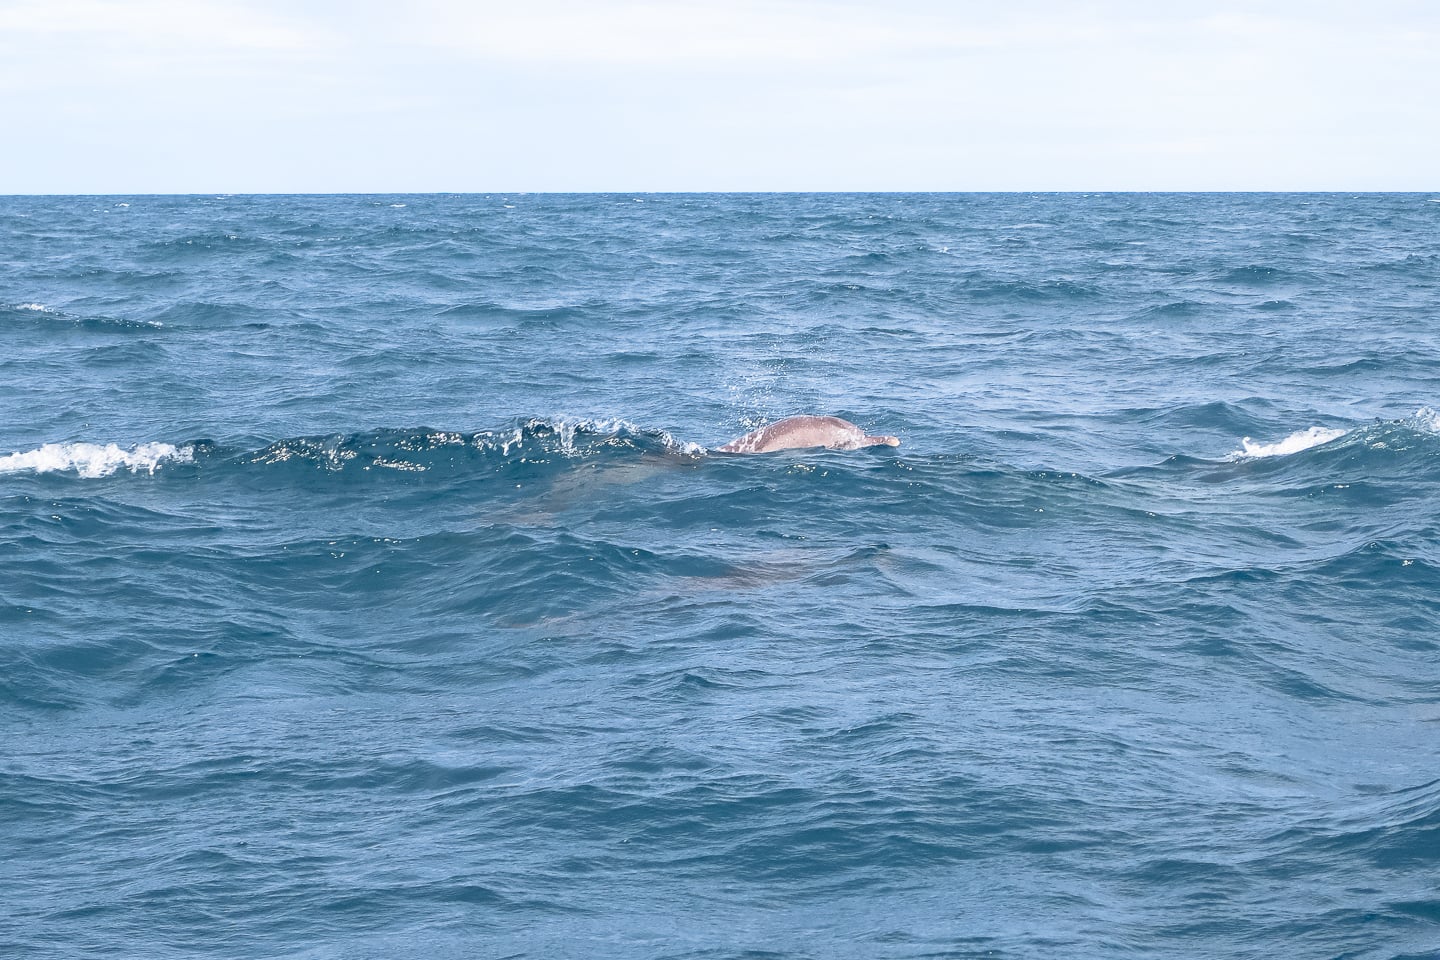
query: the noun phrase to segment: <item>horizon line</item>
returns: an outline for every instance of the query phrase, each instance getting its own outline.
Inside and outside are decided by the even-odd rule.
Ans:
[[[1354,189],[1355,188],[1232,188],[1123,189],[1117,188],[900,189],[683,189],[639,190],[613,189],[574,190],[552,189],[409,190],[303,191],[278,190],[246,191],[207,190],[201,191],[89,191],[67,192],[44,191],[0,193],[3,199],[25,198],[196,197],[321,197],[364,196],[385,197],[401,196],[424,197],[452,196],[619,196],[792,195],[1178,195],[1264,194],[1281,195],[1396,195],[1440,193],[1440,187],[1418,188]]]

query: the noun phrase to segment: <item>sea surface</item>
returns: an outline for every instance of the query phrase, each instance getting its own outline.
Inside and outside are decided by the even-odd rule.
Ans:
[[[19,958],[1057,958],[1435,958],[1440,940],[1440,195],[512,195],[0,197],[0,956]],[[902,446],[727,456],[714,447],[791,413],[837,414]]]

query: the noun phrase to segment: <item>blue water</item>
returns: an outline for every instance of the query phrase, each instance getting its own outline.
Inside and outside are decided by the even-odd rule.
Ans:
[[[1440,205],[1427,195],[912,195],[0,198],[0,952],[16,958],[1440,957]],[[830,413],[903,440],[901,447],[734,456],[708,450],[789,413]]]

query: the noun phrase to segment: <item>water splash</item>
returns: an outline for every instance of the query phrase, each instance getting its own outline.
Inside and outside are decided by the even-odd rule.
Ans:
[[[1405,423],[1418,432],[1432,434],[1440,434],[1440,413],[1428,406],[1420,407]]]
[[[1349,433],[1343,429],[1314,426],[1291,434],[1281,440],[1271,443],[1258,442],[1249,437],[1242,438],[1242,449],[1234,452],[1229,456],[1229,460],[1254,459],[1291,455],[1333,441]]]
[[[187,463],[193,461],[194,449],[190,445],[178,447],[172,444],[155,442],[139,444],[127,449],[113,443],[103,445],[83,442],[68,443],[47,443],[34,450],[14,453],[0,458],[0,474],[15,473],[49,473],[74,471],[79,477],[88,479],[106,477],[126,468],[132,473],[146,472],[151,475],[164,463]]]

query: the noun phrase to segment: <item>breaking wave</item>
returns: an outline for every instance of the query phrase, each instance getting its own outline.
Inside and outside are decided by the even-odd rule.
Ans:
[[[504,429],[462,432],[416,428],[299,436],[275,441],[260,449],[225,451],[208,439],[179,444],[150,442],[129,446],[83,442],[54,443],[0,457],[0,474],[70,473],[85,479],[107,477],[123,471],[153,475],[164,465],[222,461],[242,466],[288,465],[325,471],[393,471],[415,473],[456,469],[568,461],[628,451],[639,454],[698,457],[707,451],[699,444],[679,440],[664,430],[646,430],[622,419],[596,420],[529,418]]]
[[[1376,449],[1384,449],[1394,445],[1397,431],[1413,434],[1434,435],[1440,432],[1440,413],[1429,407],[1421,407],[1410,417],[1394,421],[1378,421],[1373,425],[1350,429],[1319,426],[1313,426],[1292,433],[1277,441],[1269,442],[1256,441],[1250,437],[1242,437],[1242,449],[1232,452],[1227,459],[1234,461],[1288,456],[1347,438],[1356,440]]]
[[[72,472],[82,478],[92,479],[110,476],[120,471],[153,475],[160,466],[167,463],[188,463],[193,461],[195,448],[191,445],[178,446],[161,442],[142,443],[126,448],[114,443],[102,444],[82,442],[48,443],[36,449],[0,456],[0,474],[27,473],[39,474]]]
[[[1313,426],[1303,430],[1295,432],[1278,441],[1268,443],[1256,441],[1249,437],[1242,438],[1242,449],[1231,454],[1231,459],[1254,459],[1290,455],[1341,438],[1349,432],[1343,429]]]

